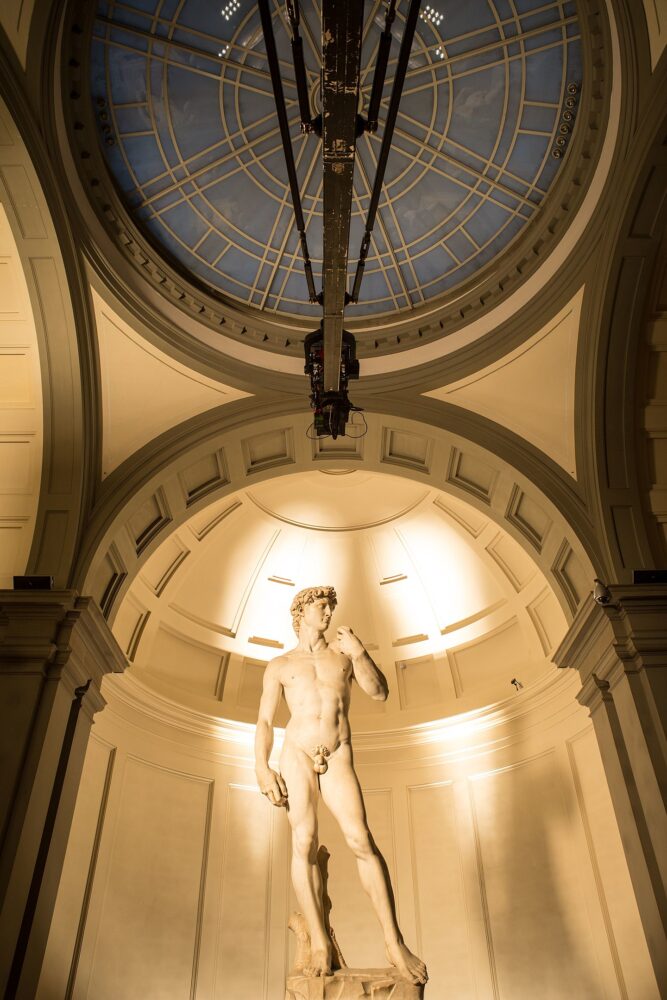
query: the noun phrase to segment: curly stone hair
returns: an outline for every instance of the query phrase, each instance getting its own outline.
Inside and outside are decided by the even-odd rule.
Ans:
[[[337,599],[336,592],[333,586],[321,586],[306,588],[297,593],[291,605],[290,609],[293,621],[293,628],[298,637],[300,624],[306,605],[314,602],[322,598],[326,598],[333,613],[337,603]]]

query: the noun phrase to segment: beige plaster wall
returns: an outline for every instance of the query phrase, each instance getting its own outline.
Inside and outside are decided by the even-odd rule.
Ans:
[[[373,832],[392,872],[400,921],[407,939],[429,963],[429,1000],[605,998],[652,1000],[657,994],[590,720],[575,700],[577,678],[563,671],[529,693],[454,720],[390,732],[357,734],[356,756]],[[289,839],[285,813],[270,807],[255,789],[251,755],[253,726],[220,722],[161,698],[129,675],[107,686],[108,706],[95,723],[37,1000],[90,997],[96,1000],[184,1000],[282,1000],[290,944],[285,922],[293,905],[288,881]],[[332,923],[350,965],[383,964],[382,944],[350,856],[324,809],[320,821],[321,838],[331,850]]]
[[[42,468],[43,422],[41,381],[38,346],[34,318],[22,263],[3,202],[9,198],[0,155],[0,587],[11,587],[13,575],[21,575],[25,570],[35,528]]]

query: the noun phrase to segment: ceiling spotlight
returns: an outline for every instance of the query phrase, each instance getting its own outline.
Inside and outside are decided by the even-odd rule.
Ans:
[[[239,10],[241,5],[239,0],[229,0],[221,10],[221,14],[227,21],[232,16]]]
[[[443,19],[443,14],[429,5],[427,5],[420,13],[420,17],[425,21],[432,24],[436,27],[438,27]]]

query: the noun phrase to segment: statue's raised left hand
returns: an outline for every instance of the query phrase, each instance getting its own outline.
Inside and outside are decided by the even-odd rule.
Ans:
[[[337,642],[340,652],[352,659],[359,657],[365,652],[364,646],[349,626],[339,626],[337,629]]]

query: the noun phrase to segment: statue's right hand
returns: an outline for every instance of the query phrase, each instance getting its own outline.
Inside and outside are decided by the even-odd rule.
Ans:
[[[267,771],[257,775],[258,784],[263,795],[265,795],[272,804],[279,807],[287,805],[287,788],[281,775],[268,768]]]

